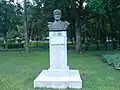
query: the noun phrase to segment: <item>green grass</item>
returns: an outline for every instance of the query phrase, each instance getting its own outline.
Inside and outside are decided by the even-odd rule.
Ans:
[[[48,52],[34,52],[29,54],[22,52],[1,52],[0,55],[0,90],[34,90],[33,86],[33,82],[35,78],[43,69],[47,69],[49,66],[49,56]],[[80,90],[120,90],[120,71],[115,70],[113,67],[108,66],[100,60],[103,58],[93,55],[86,53],[81,54],[77,54],[73,52],[69,52],[68,55],[68,63],[70,67],[70,68],[79,70],[83,81],[83,88]],[[47,89],[43,88],[45,89],[38,89],[41,90],[50,90],[52,89]],[[65,89],[68,90],[74,90],[72,89]]]

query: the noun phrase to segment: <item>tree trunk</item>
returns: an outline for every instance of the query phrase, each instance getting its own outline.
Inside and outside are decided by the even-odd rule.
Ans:
[[[112,14],[111,16],[108,12],[108,19],[111,27],[112,35],[112,48],[114,51],[117,47],[116,43],[115,40],[116,42],[115,37],[115,31],[113,27],[112,18]]]
[[[98,25],[96,26],[97,32],[96,36],[97,35],[96,37],[97,41],[96,43],[97,45],[97,50],[100,50],[100,39],[99,41],[100,37],[100,25],[99,18],[97,18],[97,21],[96,21]]]
[[[105,32],[102,32],[104,41],[105,50],[107,51],[108,49],[108,40],[107,42],[108,38],[108,34],[107,30],[105,30],[105,17],[103,15],[101,18],[102,22],[101,20],[102,31],[103,31]]]
[[[26,0],[24,0],[24,18],[25,22],[24,20],[25,32],[25,44],[26,52],[29,52],[29,48],[28,41],[29,43],[28,37],[28,33],[27,20],[27,9]]]
[[[75,22],[74,22],[72,23],[73,27],[72,29],[74,30],[73,35],[74,42],[76,42],[76,33],[75,29],[76,31]]]
[[[106,38],[105,39],[104,43],[105,47],[106,52],[108,49],[108,42]]]
[[[118,47],[120,47],[120,39],[119,39],[120,38],[120,30],[118,29],[118,37],[117,40],[118,40]],[[118,23],[119,26],[119,23]],[[119,28],[119,27],[118,28]]]
[[[7,34],[8,33],[4,32],[4,41],[6,51],[8,48],[7,38]]]
[[[82,47],[81,38],[81,34],[80,29],[81,31],[80,26],[80,19],[78,15],[76,15],[75,25],[76,29],[76,52],[81,53],[82,51]]]
[[[96,43],[97,45],[97,50],[100,50],[100,46],[98,36],[96,37],[97,41]]]

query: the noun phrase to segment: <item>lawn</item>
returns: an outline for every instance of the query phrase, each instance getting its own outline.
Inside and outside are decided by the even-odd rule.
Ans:
[[[29,54],[22,52],[0,52],[0,90],[34,90],[33,86],[33,82],[35,78],[43,69],[47,69],[49,66],[49,56],[48,52],[33,52]],[[75,53],[71,51],[69,51],[68,54],[68,63],[70,67],[70,68],[79,70],[83,81],[83,88],[80,90],[120,90],[120,71],[115,70],[113,67],[107,65],[100,60],[103,59],[99,56],[92,55],[88,53],[78,54]],[[45,89],[36,89],[39,90],[50,90],[52,89],[47,89],[43,88]],[[72,89],[65,89],[68,90],[74,90]]]

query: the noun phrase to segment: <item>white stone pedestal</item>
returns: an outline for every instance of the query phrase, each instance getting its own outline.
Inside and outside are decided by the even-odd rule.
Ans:
[[[61,89],[70,88],[75,88],[77,89],[82,88],[82,81],[80,77],[79,71],[77,70],[67,70],[69,71],[63,70],[43,70],[34,81],[34,88],[60,88],[58,89],[63,88]]]
[[[82,88],[82,81],[78,70],[69,70],[69,66],[67,64],[67,42],[66,31],[65,31],[61,32],[61,34],[63,36],[53,36],[51,35],[59,33],[57,32],[54,33],[52,32],[49,33],[50,37],[50,41],[49,39],[50,45],[49,44],[50,48],[50,68],[47,70],[43,70],[34,81],[34,88],[59,88],[57,89],[61,88],[65,89],[66,88],[78,88],[76,89]]]
[[[67,64],[67,34],[66,30],[69,24],[67,21],[63,21],[57,20],[56,21],[52,23],[53,22],[49,22],[49,26],[48,24],[49,30],[49,45],[50,49],[49,47],[50,55],[50,68],[47,70],[43,70],[34,81],[34,88],[59,88],[57,89],[62,88],[82,88],[82,81],[78,70],[69,70],[69,66]],[[56,13],[60,12],[61,11],[57,10]],[[56,15],[58,15],[57,13]]]

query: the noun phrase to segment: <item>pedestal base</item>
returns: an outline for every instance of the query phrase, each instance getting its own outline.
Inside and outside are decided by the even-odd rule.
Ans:
[[[60,69],[56,70],[57,69],[53,70],[43,70],[34,81],[34,88],[59,88],[57,89],[61,88],[65,89],[63,88],[79,88],[77,89],[82,88],[82,81],[78,70],[65,70],[67,71],[63,70],[58,70]],[[64,73],[65,71],[65,75]]]

